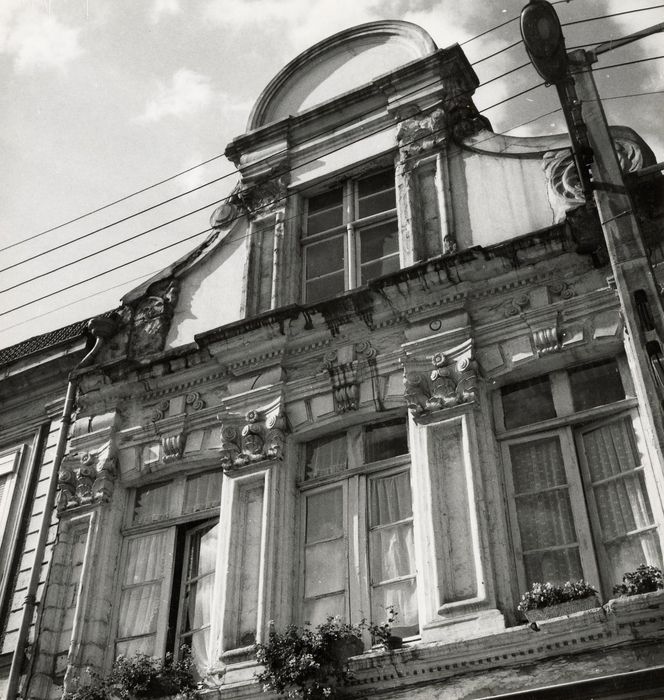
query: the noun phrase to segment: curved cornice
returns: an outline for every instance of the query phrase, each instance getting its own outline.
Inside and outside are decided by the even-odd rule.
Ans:
[[[320,64],[342,46],[374,40],[387,40],[394,37],[410,44],[414,51],[413,60],[429,55],[437,50],[436,44],[427,32],[419,26],[409,22],[394,20],[388,20],[363,24],[342,31],[318,43],[306,50],[286,65],[270,82],[260,95],[250,115],[247,127],[247,132],[256,129],[272,121],[271,113],[281,97],[285,95],[289,86],[293,85],[310,70],[312,65]]]

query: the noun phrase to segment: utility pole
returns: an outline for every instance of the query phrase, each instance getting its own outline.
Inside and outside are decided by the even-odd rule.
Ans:
[[[664,29],[663,23],[615,41],[600,45],[590,51],[578,50],[567,54],[559,20],[553,7],[545,0],[531,0],[521,13],[521,31],[528,54],[537,71],[548,83],[556,85],[570,134],[574,156],[584,191],[592,194],[602,228],[624,321],[626,351],[630,357],[636,392],[650,443],[656,451],[660,467],[664,467],[664,425],[661,399],[664,388],[664,313],[658,288],[635,213],[633,201],[627,189],[592,72],[592,65],[600,54]]]

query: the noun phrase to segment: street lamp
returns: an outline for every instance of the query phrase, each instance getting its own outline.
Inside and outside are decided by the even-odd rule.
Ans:
[[[524,7],[521,13],[520,27],[523,40],[529,57],[533,65],[541,77],[549,84],[559,84],[569,77],[566,49],[561,25],[556,12],[550,4],[544,0],[532,0],[529,4]]]

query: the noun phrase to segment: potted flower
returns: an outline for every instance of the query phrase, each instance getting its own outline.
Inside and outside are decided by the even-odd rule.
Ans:
[[[175,661],[170,653],[162,660],[139,653],[131,657],[119,656],[114,663],[110,672],[105,677],[92,671],[89,682],[82,684],[78,678],[77,689],[65,693],[62,700],[135,700],[176,696],[181,700],[195,700],[200,697],[197,683],[194,677],[193,663],[187,648],[183,647],[181,658]]]
[[[267,642],[257,644],[256,659],[265,668],[257,677],[266,692],[273,691],[291,698],[336,698],[338,690],[349,678],[347,663],[349,657],[361,653],[364,649],[360,627],[344,623],[337,617],[328,617],[326,621],[313,629],[307,622],[304,626],[289,625],[283,633],[277,632],[271,625]]]
[[[360,626],[365,627],[370,634],[373,646],[381,646],[388,651],[400,648],[403,643],[403,638],[392,634],[392,625],[398,617],[398,613],[393,606],[388,606],[386,609],[388,616],[386,621],[381,624],[371,623],[367,623],[363,620]]]
[[[524,593],[518,606],[518,610],[523,613],[529,622],[534,622],[570,614],[600,606],[596,590],[584,580],[569,581],[561,585],[555,585],[549,582],[545,583],[533,583],[530,590]]]
[[[664,588],[664,581],[661,568],[642,564],[634,571],[625,573],[622,580],[622,583],[614,586],[613,591],[614,595],[629,596],[651,592]]]

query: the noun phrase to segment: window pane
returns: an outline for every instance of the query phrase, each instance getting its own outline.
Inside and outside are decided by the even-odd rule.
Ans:
[[[358,181],[357,185],[358,197],[358,207],[357,218],[362,218],[377,213],[396,208],[394,170],[389,170]]]
[[[307,235],[310,236],[325,231],[343,224],[343,189],[340,187],[310,198],[308,202],[307,225]]]
[[[306,260],[306,279],[308,280],[339,271],[343,271],[345,258],[344,251],[345,236],[341,235],[316,243],[310,244],[305,247]]]
[[[305,293],[305,298],[307,302],[312,303],[332,297],[345,292],[345,281],[344,270],[336,274],[318,278],[315,280],[306,282]]]
[[[206,473],[187,479],[185,491],[184,513],[193,513],[220,505],[222,479],[223,473],[220,471]]]
[[[367,263],[373,261],[398,253],[398,229],[396,220],[386,222],[365,228],[359,229],[360,241],[360,261],[362,265]]]
[[[536,581],[563,582],[570,579],[582,577],[576,533],[560,444],[557,435],[521,443],[513,444],[509,446],[515,496],[514,500],[524,566],[528,585]]]
[[[147,486],[137,490],[135,500],[135,505],[133,523],[138,524],[154,522],[181,514],[174,510],[178,501],[174,496],[175,487],[172,481],[171,482]]]
[[[346,581],[346,567],[345,544],[343,538],[307,546],[305,552],[305,598],[313,597],[328,593],[344,590]]]
[[[402,419],[377,425],[369,425],[364,428],[364,444],[365,462],[369,463],[409,453],[407,429],[407,422]]]
[[[600,525],[600,539],[605,547],[612,568],[607,577],[615,582],[620,580],[624,572],[631,570],[644,563],[660,566],[662,559],[653,516],[647,492],[640,454],[637,447],[632,420],[628,415],[581,434],[582,446],[591,480],[592,489]]]
[[[412,500],[411,496],[409,472],[405,471],[395,475],[370,479],[370,526],[372,527],[389,524],[403,520],[412,516]]]
[[[304,620],[309,622],[314,626],[324,622],[330,616],[337,616],[344,620],[346,616],[345,593],[340,593],[336,595],[313,599],[304,602]]]
[[[375,587],[372,590],[371,620],[379,623],[386,620],[388,616],[387,609],[392,605],[398,614],[396,622],[391,626],[392,634],[404,637],[417,634],[419,630],[415,580],[412,579]]]
[[[365,284],[372,280],[399,270],[400,266],[399,255],[395,255],[362,265],[361,270],[361,275],[360,284]]]
[[[336,538],[342,536],[344,531],[343,524],[343,495],[341,487],[315,494],[307,497],[306,508],[306,542],[311,543]]]
[[[597,406],[603,405],[625,399],[625,393],[616,360],[611,360],[599,362],[569,370],[569,376],[575,411],[579,411]]]
[[[579,555],[578,547],[569,547],[561,549],[534,553],[524,555],[524,563],[527,585],[530,586],[533,582],[561,584],[569,580],[577,580],[584,577]]]
[[[415,570],[412,524],[408,522],[400,525],[375,530],[371,531],[371,574],[372,582],[378,583],[413,574]]]
[[[346,469],[348,465],[346,433],[342,433],[308,442],[306,446],[305,480],[338,473]]]
[[[533,379],[509,385],[502,388],[501,392],[505,425],[506,429],[514,428],[547,419],[554,418],[556,414],[548,376],[544,376]]]
[[[154,648],[155,640],[155,636],[151,635],[121,642],[115,643],[115,653],[116,657],[122,655],[127,657],[139,654],[143,654],[149,656],[153,656],[155,652]]]
[[[156,632],[159,613],[161,586],[160,581],[142,586],[133,587],[123,591],[120,604],[120,619],[118,629],[118,637],[129,637]]]
[[[191,579],[197,576],[201,576],[213,571],[215,568],[217,548],[217,539],[219,526],[217,524],[213,526],[211,525],[204,529],[199,529],[190,536],[189,559],[187,577]]]

